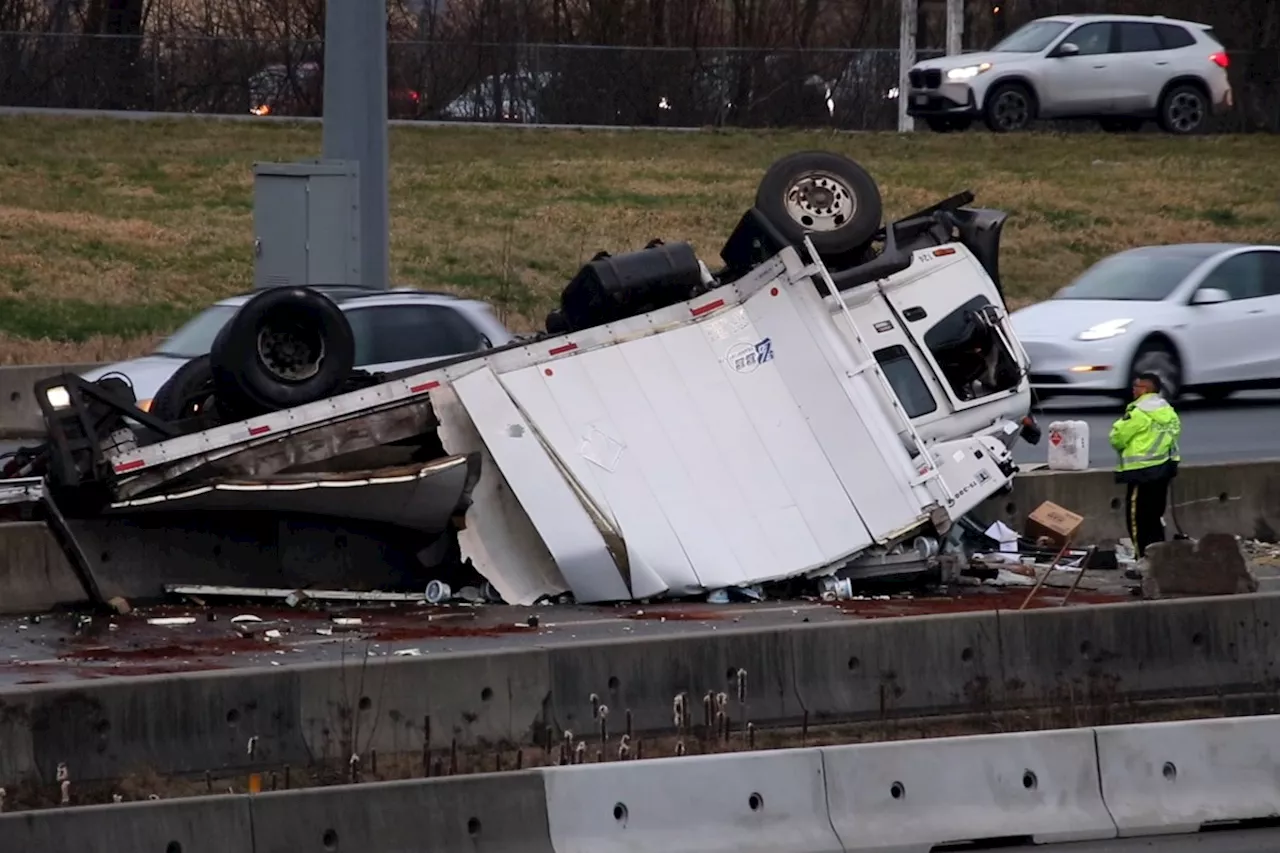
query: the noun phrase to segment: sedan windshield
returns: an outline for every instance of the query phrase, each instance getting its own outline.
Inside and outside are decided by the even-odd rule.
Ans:
[[[990,51],[997,52],[1012,52],[1037,53],[1045,49],[1068,26],[1066,23],[1050,21],[1036,21],[1025,25],[995,45]]]
[[[1106,258],[1091,267],[1054,298],[1061,299],[1081,299],[1135,301],[1160,301],[1168,297],[1176,288],[1207,256],[1199,253],[1187,252],[1139,252],[1124,252]]]
[[[189,359],[210,353],[213,340],[222,328],[238,310],[238,306],[215,305],[202,312],[180,328],[157,347],[154,354]]]

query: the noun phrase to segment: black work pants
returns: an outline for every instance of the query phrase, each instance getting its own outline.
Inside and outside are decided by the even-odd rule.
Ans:
[[[1165,541],[1165,534],[1163,516],[1166,509],[1170,478],[1163,477],[1148,482],[1128,483],[1125,505],[1127,529],[1134,544],[1136,557],[1140,559],[1145,555],[1146,548],[1152,544]]]

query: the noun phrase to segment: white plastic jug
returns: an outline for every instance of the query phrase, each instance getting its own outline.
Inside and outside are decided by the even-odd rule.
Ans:
[[[1052,470],[1081,471],[1089,469],[1089,424],[1083,420],[1052,421],[1049,425],[1047,439],[1048,468]]]

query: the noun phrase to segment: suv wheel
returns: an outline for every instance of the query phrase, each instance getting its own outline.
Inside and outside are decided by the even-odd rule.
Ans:
[[[995,87],[988,95],[984,108],[984,119],[987,126],[992,132],[1002,133],[1025,130],[1034,119],[1034,99],[1030,91],[1026,86],[1016,83],[1007,83]]]
[[[1160,107],[1160,125],[1165,132],[1182,135],[1192,134],[1202,127],[1208,114],[1208,100],[1200,89],[1190,84],[1179,84],[1168,90],[1162,99]]]
[[[1159,342],[1154,342],[1143,345],[1134,360],[1131,372],[1131,379],[1142,373],[1150,372],[1158,376],[1164,389],[1163,396],[1170,403],[1176,402],[1181,392],[1182,367],[1176,354],[1165,345]]]

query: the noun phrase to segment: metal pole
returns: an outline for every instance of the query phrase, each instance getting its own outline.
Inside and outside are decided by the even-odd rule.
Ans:
[[[900,25],[900,49],[899,90],[898,105],[899,109],[898,124],[898,132],[909,132],[914,130],[914,121],[907,113],[909,92],[908,71],[916,62],[918,0],[901,0]]]
[[[946,0],[946,52],[948,56],[957,55],[963,52],[964,14],[964,0]]]
[[[389,289],[388,117],[386,3],[369,0],[327,0],[323,119],[323,158],[355,161],[359,163],[361,255],[361,283],[373,288]]]

